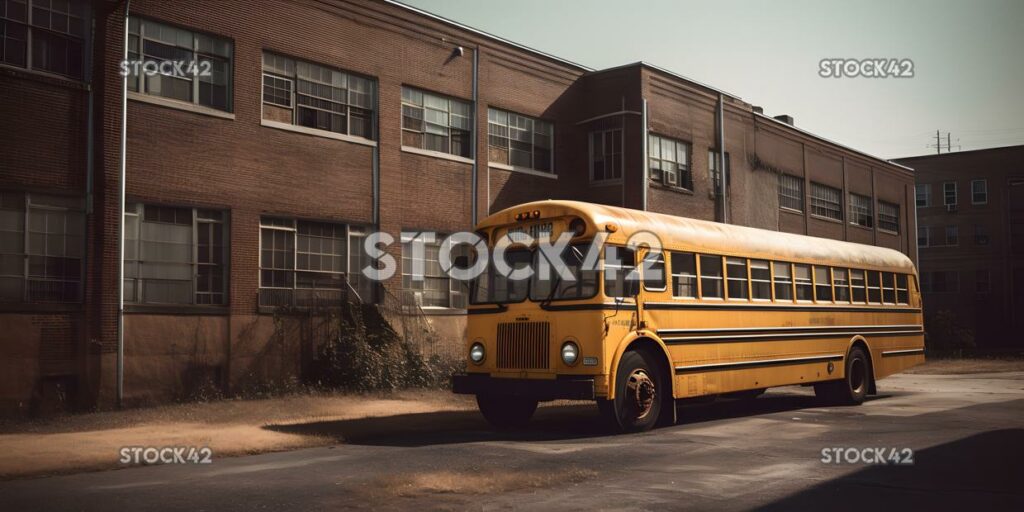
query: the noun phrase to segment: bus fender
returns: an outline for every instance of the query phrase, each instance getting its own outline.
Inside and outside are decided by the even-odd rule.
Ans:
[[[621,340],[610,363],[610,376],[615,377],[620,360],[624,353],[636,342],[642,340],[646,340],[658,346],[664,358],[668,363],[664,370],[667,374],[673,400],[675,395],[675,384],[674,373],[671,363],[672,360],[668,349],[664,342],[653,331],[646,329],[640,329],[642,330],[632,331]],[[608,398],[613,400],[615,390],[614,379],[610,379]],[[670,410],[675,411],[674,406]]]
[[[856,335],[851,338],[844,356],[844,366],[845,364],[845,357],[847,357],[854,346],[859,345],[863,346],[868,356],[868,362],[870,373],[870,380],[868,390],[868,394],[876,394],[874,360],[875,362],[875,355],[872,350],[871,346],[866,339],[861,335]]]

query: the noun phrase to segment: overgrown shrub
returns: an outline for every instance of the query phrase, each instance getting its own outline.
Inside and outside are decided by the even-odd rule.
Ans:
[[[965,351],[969,351],[975,347],[975,338],[973,330],[962,326],[958,320],[956,314],[949,310],[940,310],[930,315],[926,315],[925,322],[926,340],[927,348],[931,351],[960,354]]]

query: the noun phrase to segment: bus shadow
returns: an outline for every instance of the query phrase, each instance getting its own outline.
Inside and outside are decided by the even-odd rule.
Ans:
[[[400,415],[265,426],[268,430],[285,433],[323,437],[342,443],[360,445],[411,447],[491,441],[550,441],[595,438],[613,435],[600,416],[593,402],[582,402],[577,404],[545,406],[540,408],[526,428],[515,430],[498,430],[491,427],[477,411],[453,411],[405,414]],[[813,396],[774,393],[752,400],[734,400],[724,399],[710,403],[681,402],[677,404],[678,422],[676,427],[724,419],[765,415],[822,406]]]

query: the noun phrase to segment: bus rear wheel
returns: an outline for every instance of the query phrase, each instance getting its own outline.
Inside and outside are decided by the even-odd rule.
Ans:
[[[827,403],[843,405],[859,405],[864,402],[870,385],[870,364],[867,354],[860,346],[851,348],[845,362],[845,379],[814,384],[815,395]]]
[[[477,395],[478,406],[485,419],[493,426],[500,429],[520,428],[526,425],[534,413],[538,405],[538,400],[518,396],[496,395]]]
[[[661,411],[663,399],[661,394],[667,392],[668,386],[658,369],[655,359],[643,351],[627,351],[621,358],[616,376],[615,389],[615,398],[611,400],[598,400],[599,409],[606,420],[618,432],[639,432],[651,429],[657,422]]]

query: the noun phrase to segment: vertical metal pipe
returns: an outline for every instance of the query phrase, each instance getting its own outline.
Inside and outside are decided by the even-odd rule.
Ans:
[[[472,131],[471,157],[473,161],[471,172],[471,218],[472,228],[475,229],[478,219],[478,172],[479,168],[478,161],[478,151],[477,151],[479,123],[477,114],[479,97],[478,82],[479,77],[478,72],[480,48],[478,44],[473,50],[472,73],[472,106],[471,110],[472,118]]]
[[[644,97],[642,100],[642,149],[641,160],[642,170],[641,174],[642,178],[641,188],[642,192],[642,210],[647,211],[648,207],[649,176],[648,149],[649,130],[648,121],[648,101]]]
[[[124,224],[125,202],[127,107],[128,77],[126,73],[122,78],[121,130],[120,135],[120,154],[118,188],[118,246],[119,260],[117,278],[118,303],[117,324],[117,360],[116,364],[117,406],[122,408],[124,399],[124,290],[123,286],[124,276],[125,222]],[[128,60],[129,22],[129,14],[130,0],[125,0],[123,20],[123,60]]]
[[[724,98],[723,94],[719,93],[717,109],[716,115],[717,119],[717,139],[716,143],[718,152],[717,157],[717,166],[719,170],[720,180],[720,209],[721,207],[720,221],[724,223],[729,223],[729,218],[728,214],[729,208],[728,204],[727,183],[728,178],[725,163],[724,128]]]

